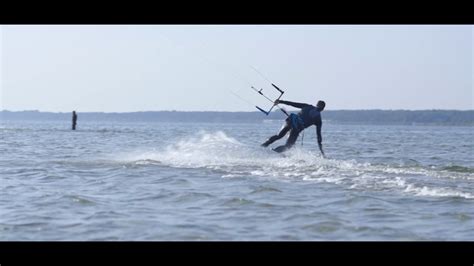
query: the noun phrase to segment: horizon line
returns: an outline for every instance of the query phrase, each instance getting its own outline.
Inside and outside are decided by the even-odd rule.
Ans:
[[[258,110],[254,111],[223,111],[213,110],[199,111],[193,110],[195,111],[175,110],[156,110],[134,111],[78,111],[77,109],[69,111],[52,111],[30,110],[19,110],[15,111],[4,109],[0,111],[1,112],[28,112],[51,113],[69,113],[73,111],[84,113],[133,113],[156,112],[180,112],[189,113],[196,112],[194,113],[201,112],[201,113],[205,112],[212,113],[210,112],[229,113],[250,113],[259,112]],[[474,107],[473,109],[379,109],[335,109],[323,110],[326,111],[474,111]],[[292,111],[299,111],[296,109]],[[292,109],[288,110],[291,111]]]

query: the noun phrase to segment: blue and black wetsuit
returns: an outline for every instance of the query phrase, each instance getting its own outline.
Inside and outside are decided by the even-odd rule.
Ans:
[[[270,137],[262,146],[266,147],[275,141],[285,136],[289,130],[290,134],[285,145],[280,146],[274,149],[274,150],[278,152],[282,152],[292,147],[295,143],[301,131],[310,126],[315,125],[317,134],[318,144],[321,146],[322,141],[321,130],[322,125],[321,114],[320,115],[321,109],[309,104],[286,101],[280,100],[279,103],[289,105],[301,109],[301,111],[297,114],[292,113],[286,120],[285,124],[277,135]]]

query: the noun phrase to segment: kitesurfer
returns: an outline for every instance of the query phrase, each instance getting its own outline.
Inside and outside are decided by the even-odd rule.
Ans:
[[[264,143],[260,145],[264,147],[268,147],[272,143],[277,140],[283,137],[289,132],[290,132],[289,136],[285,144],[278,147],[272,150],[280,153],[285,151],[290,148],[294,145],[297,139],[300,132],[309,126],[316,125],[316,130],[318,145],[323,156],[324,154],[322,147],[322,141],[321,130],[322,124],[321,113],[325,107],[325,101],[318,101],[316,106],[304,103],[300,103],[288,101],[280,100],[276,100],[273,104],[283,104],[295,107],[301,109],[299,113],[297,114],[292,113],[286,118],[285,123],[279,133],[271,137]]]

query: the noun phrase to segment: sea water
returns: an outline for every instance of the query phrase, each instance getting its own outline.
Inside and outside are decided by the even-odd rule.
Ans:
[[[316,130],[312,126],[301,135],[294,148],[283,156],[269,149],[285,142],[286,137],[265,148],[258,146],[281,128],[281,121],[258,123],[182,123],[99,122],[78,120],[77,131],[70,130],[70,121],[1,121],[0,126],[0,240],[130,240],[134,241],[179,240],[474,240],[474,127],[375,125],[344,125],[327,122],[323,124],[323,143],[327,158],[321,158],[316,142]]]

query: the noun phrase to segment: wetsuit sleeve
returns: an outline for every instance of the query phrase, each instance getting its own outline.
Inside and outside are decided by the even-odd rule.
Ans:
[[[316,125],[316,131],[318,143],[320,145],[322,144],[322,140],[321,129],[322,125]]]
[[[308,106],[312,106],[311,105],[303,103],[300,103],[288,101],[280,100],[279,103],[280,103],[292,106],[298,108],[303,108]]]

